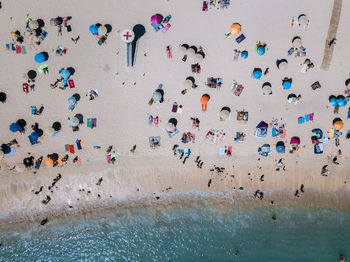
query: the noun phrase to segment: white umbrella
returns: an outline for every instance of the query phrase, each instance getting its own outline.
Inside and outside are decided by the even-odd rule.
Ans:
[[[300,17],[299,15],[298,21],[300,25],[305,25],[303,26],[307,25],[307,24],[309,21],[308,17],[305,15],[301,15]]]
[[[39,22],[38,24],[37,20],[32,20],[30,21],[29,22],[29,28],[34,29],[40,28],[39,27]]]
[[[292,41],[292,43],[295,48],[299,48],[302,44],[302,41],[300,37],[294,37]]]
[[[287,61],[284,61],[280,62],[280,63],[278,67],[279,69],[283,71],[287,70],[288,66],[288,62]]]
[[[107,34],[107,28],[104,26],[100,26],[98,29],[98,31],[99,35],[103,35]]]

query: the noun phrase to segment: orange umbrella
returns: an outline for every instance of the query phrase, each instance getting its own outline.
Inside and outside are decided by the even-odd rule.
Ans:
[[[238,23],[233,23],[230,28],[230,31],[232,35],[238,35],[241,31],[241,25]]]
[[[334,123],[334,127],[336,130],[340,130],[344,127],[344,123],[340,120],[339,120]]]
[[[57,161],[58,165],[61,165],[63,163],[61,158],[60,157]]]
[[[202,105],[202,111],[206,111],[207,109],[207,103],[209,102],[210,98],[211,97],[207,94],[205,94],[201,97],[200,101]]]
[[[49,158],[46,158],[44,161],[45,164],[49,166],[52,166],[53,164],[53,160]]]

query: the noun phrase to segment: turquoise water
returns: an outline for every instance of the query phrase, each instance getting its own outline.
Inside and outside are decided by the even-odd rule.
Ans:
[[[57,220],[51,221],[45,226],[34,225],[27,229],[4,231],[0,233],[2,244],[0,248],[0,261],[156,261],[309,261],[339,261],[339,252],[350,256],[350,211],[318,210],[275,207],[244,210],[240,208],[227,207],[226,210],[218,210],[211,206],[197,205],[182,207],[177,205],[166,208],[152,207],[141,209],[126,209],[76,218],[70,221],[64,220]],[[277,220],[271,220],[274,213]],[[234,256],[234,252],[238,252],[238,257]]]

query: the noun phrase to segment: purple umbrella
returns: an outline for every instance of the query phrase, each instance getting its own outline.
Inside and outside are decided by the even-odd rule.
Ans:
[[[158,14],[156,14],[152,16],[151,19],[151,23],[155,24],[156,25],[160,24],[162,20],[162,17]]]

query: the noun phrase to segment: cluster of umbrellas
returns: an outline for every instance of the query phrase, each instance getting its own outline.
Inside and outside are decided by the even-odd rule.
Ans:
[[[333,95],[332,95],[329,97],[329,101],[332,106],[335,107],[340,106],[338,107],[343,107],[347,105],[347,99],[342,95],[340,95],[336,97]]]
[[[107,34],[111,32],[112,30],[112,26],[108,24],[103,25],[98,23],[96,24],[94,24],[89,27],[89,31],[94,35],[97,35],[102,36]]]
[[[190,46],[187,44],[181,44],[180,47],[184,48],[186,50],[192,50],[194,54],[198,55],[199,57],[203,59],[205,58],[205,53],[201,50],[197,50],[199,49],[195,46],[194,45]]]

